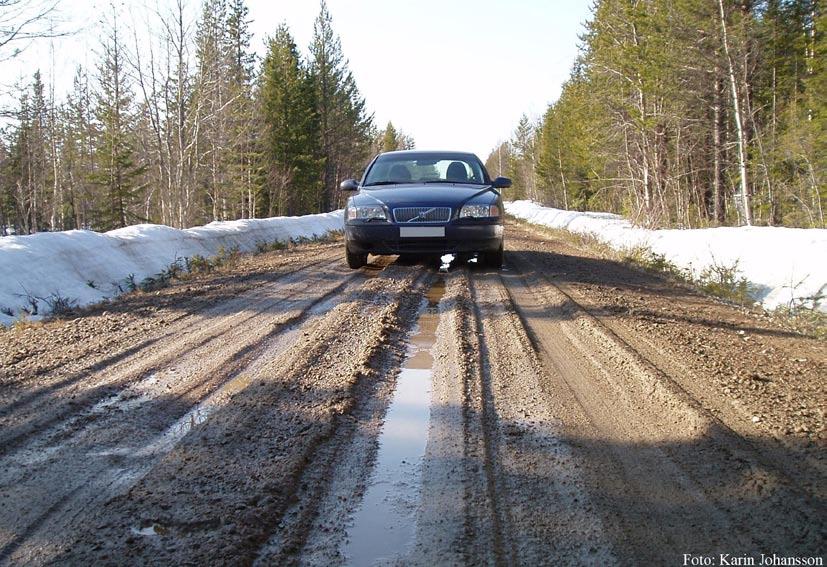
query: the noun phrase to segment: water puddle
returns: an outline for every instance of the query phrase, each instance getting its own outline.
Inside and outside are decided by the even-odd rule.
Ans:
[[[435,342],[439,318],[438,305],[445,292],[445,281],[439,278],[428,292],[426,304],[409,339],[407,356],[401,370],[379,439],[377,459],[360,507],[353,517],[353,523],[347,533],[347,542],[342,550],[348,565],[365,566],[400,555],[413,543],[415,535],[415,521],[421,483],[421,464],[425,451],[429,429],[431,384],[433,361],[431,349]]]

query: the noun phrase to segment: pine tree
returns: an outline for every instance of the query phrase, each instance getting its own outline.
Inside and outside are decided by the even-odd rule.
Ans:
[[[94,202],[92,188],[89,182],[89,175],[94,167],[94,153],[93,144],[94,138],[91,94],[89,88],[87,72],[78,65],[73,82],[73,89],[68,96],[62,112],[62,121],[64,125],[64,136],[62,145],[64,174],[67,181],[67,195],[68,215],[71,228],[84,228],[90,224],[90,205]]]
[[[16,127],[11,130],[7,175],[12,185],[10,201],[14,204],[17,231],[27,234],[37,232],[43,228],[47,217],[48,149],[46,124],[47,120],[47,110],[43,84],[40,72],[36,70],[30,89],[25,87],[21,89]]]

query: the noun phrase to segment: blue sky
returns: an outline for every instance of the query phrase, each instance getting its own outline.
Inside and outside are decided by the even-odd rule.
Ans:
[[[356,80],[380,127],[390,119],[398,127],[414,137],[420,149],[458,149],[474,151],[484,159],[497,142],[508,138],[523,112],[537,118],[556,99],[577,53],[578,34],[589,15],[589,0],[328,0],[328,7]],[[96,57],[88,52],[97,47],[97,19],[110,3],[97,0],[63,0],[62,9],[68,24],[83,30],[71,38],[54,40],[54,66],[48,42],[30,49],[17,60],[3,63],[3,81],[6,85],[40,67],[47,76],[54,70],[59,93],[70,85],[75,64],[93,65]],[[256,50],[262,54],[265,37],[282,21],[287,22],[300,48],[306,52],[319,6],[317,0],[248,0]],[[172,0],[137,0],[115,2],[128,15],[125,20],[140,20],[159,3],[162,12]],[[192,18],[200,11],[200,1],[188,0]]]
[[[418,148],[473,150],[484,159],[499,140],[507,139],[524,111],[531,116],[541,116],[548,104],[556,99],[577,54],[578,35],[590,13],[588,0],[328,0],[328,7],[357,81],[380,125],[392,119],[395,125],[415,137]],[[308,46],[319,4],[315,1],[287,2],[251,1],[250,7],[258,40],[282,20],[287,21],[300,46]]]

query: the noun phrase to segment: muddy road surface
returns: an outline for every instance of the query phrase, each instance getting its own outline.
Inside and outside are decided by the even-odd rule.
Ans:
[[[341,243],[314,244],[241,259],[234,268],[194,277],[157,292],[133,294],[62,320],[0,331],[0,564],[305,565],[683,565],[698,558],[743,557],[824,557],[827,525],[824,414],[826,404],[827,352],[824,342],[791,332],[760,315],[703,297],[683,286],[605,258],[579,244],[513,224],[507,227],[506,266],[499,272],[458,264],[441,273],[436,266],[381,257],[357,272],[346,269]]]

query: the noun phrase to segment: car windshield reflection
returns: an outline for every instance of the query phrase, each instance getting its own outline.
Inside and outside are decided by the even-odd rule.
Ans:
[[[379,156],[368,171],[363,187],[412,184],[436,184],[440,183],[457,184],[486,184],[486,179],[483,167],[476,156],[452,153],[421,153],[416,156],[390,153]]]

